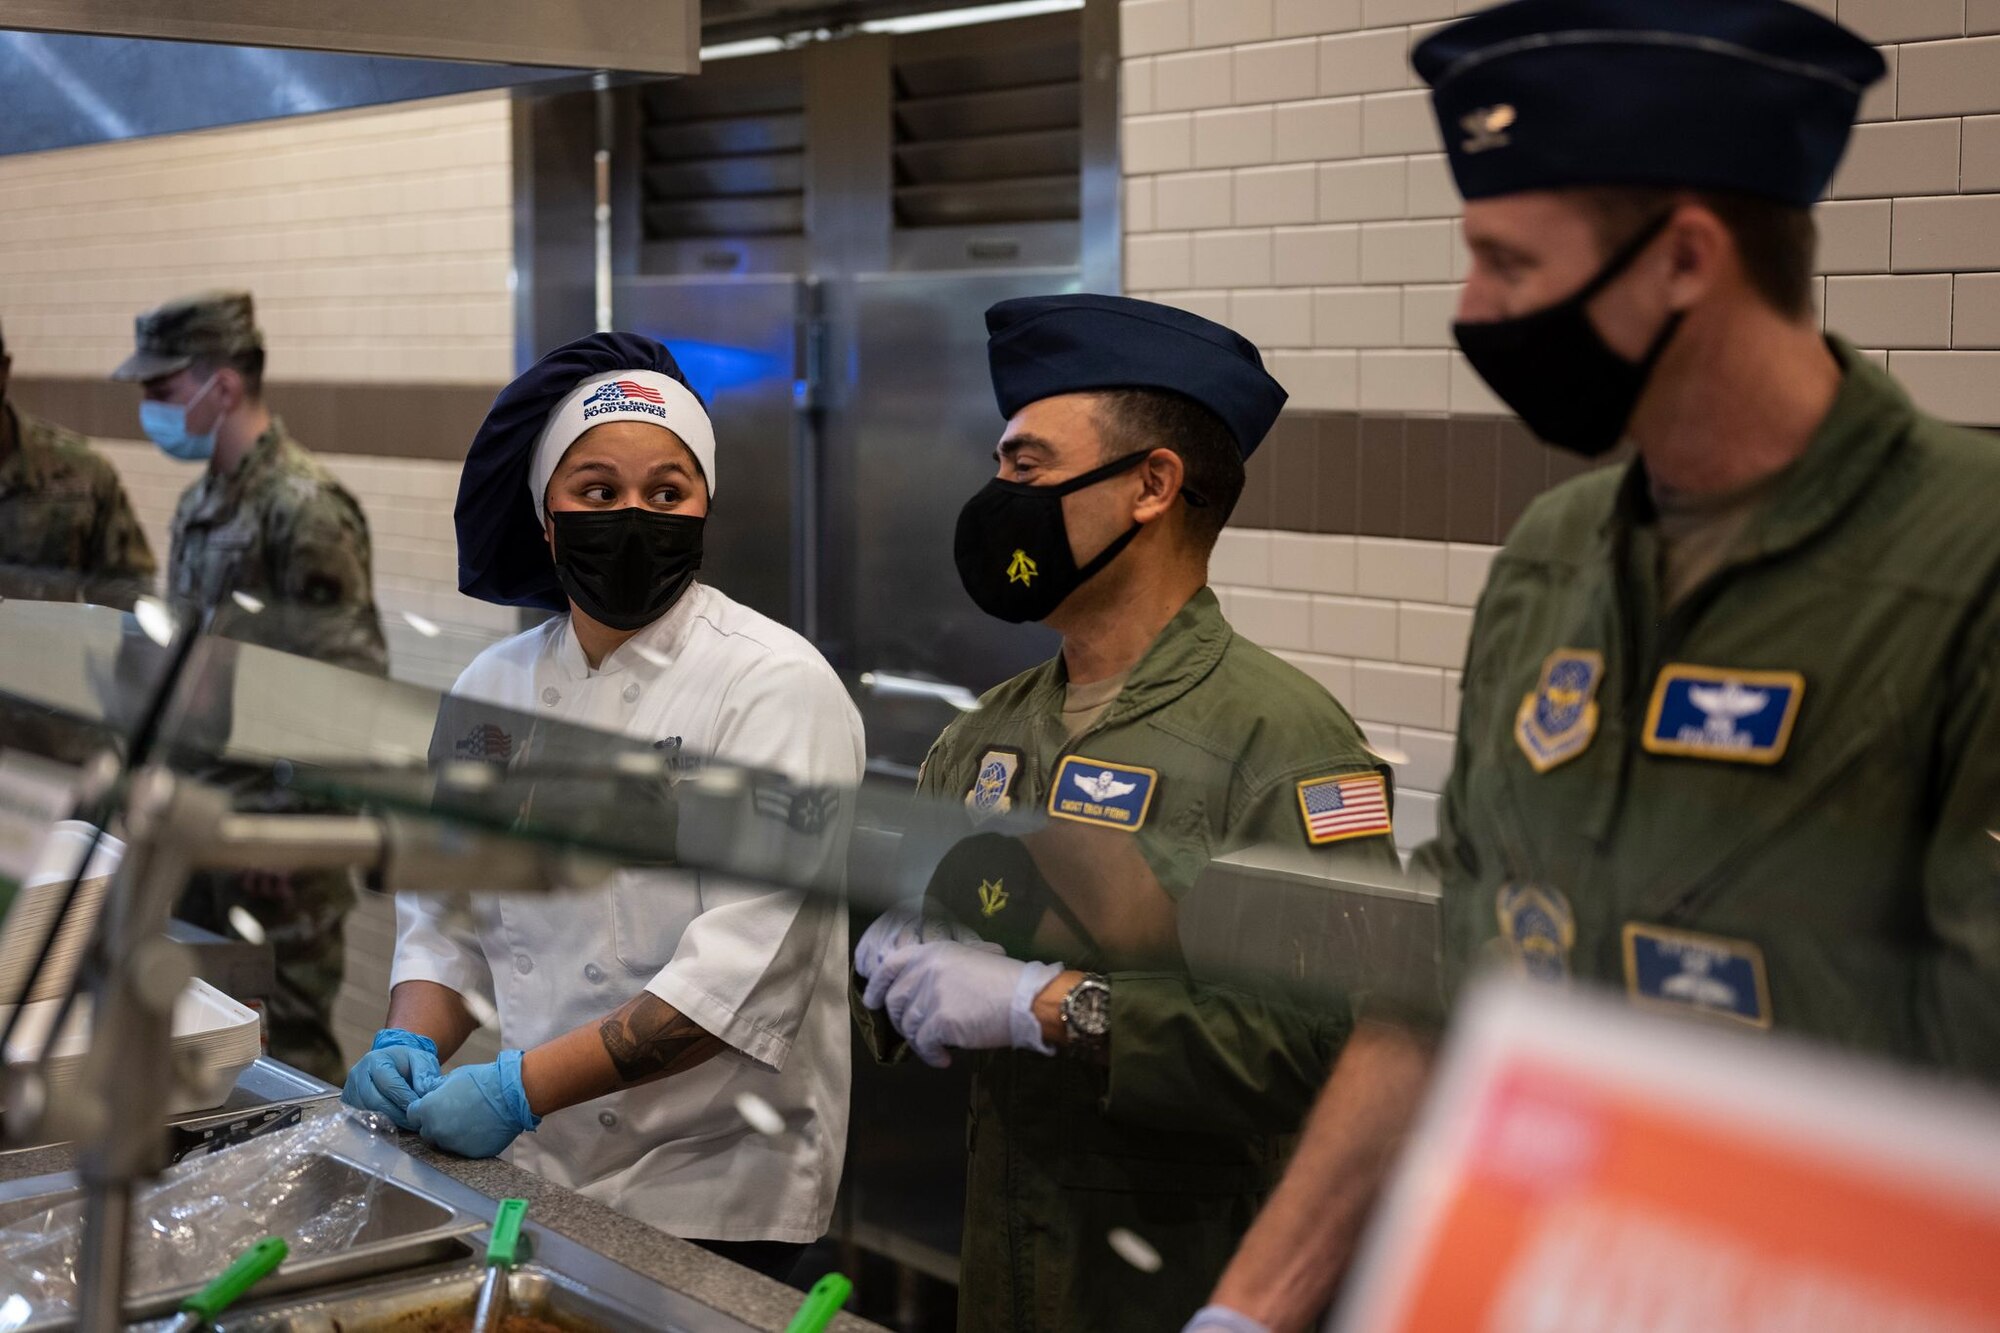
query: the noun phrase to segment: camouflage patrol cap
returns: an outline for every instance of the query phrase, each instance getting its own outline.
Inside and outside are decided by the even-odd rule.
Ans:
[[[175,373],[198,360],[219,360],[262,347],[261,337],[255,325],[252,295],[245,291],[211,290],[176,299],[138,316],[135,322],[136,351],[112,373],[112,380],[142,382]]]

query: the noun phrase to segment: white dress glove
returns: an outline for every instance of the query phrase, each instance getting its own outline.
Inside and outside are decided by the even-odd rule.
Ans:
[[[936,1068],[950,1065],[948,1049],[979,1050],[1018,1048],[1053,1055],[1053,1049],[1042,1039],[1040,1025],[1032,1011],[1033,1000],[1065,969],[1059,964],[1022,962],[987,947],[942,940],[905,946],[884,958],[869,983],[863,1002],[869,1008],[886,1008],[891,1023],[921,1059]]]
[[[1250,1317],[1227,1307],[1212,1304],[1197,1312],[1184,1327],[1182,1333],[1272,1333],[1265,1325]]]
[[[906,945],[946,940],[999,952],[1002,946],[984,940],[977,932],[959,922],[943,909],[923,898],[916,898],[895,906],[882,914],[863,933],[854,950],[854,970],[864,979],[872,979],[885,957]]]

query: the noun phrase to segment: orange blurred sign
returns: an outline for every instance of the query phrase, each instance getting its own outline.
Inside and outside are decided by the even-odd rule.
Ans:
[[[1761,1037],[1709,1030],[1572,995],[1508,985],[1485,988],[1469,999],[1426,1110],[1333,1328],[1359,1333],[1736,1333],[1959,1333],[2000,1329],[2000,1109],[1924,1081]]]

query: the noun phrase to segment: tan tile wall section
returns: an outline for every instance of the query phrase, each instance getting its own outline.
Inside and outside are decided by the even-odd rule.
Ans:
[[[1357,413],[1484,414],[1503,411],[1452,347],[1449,324],[1465,262],[1455,219],[1460,208],[1422,88],[1407,64],[1410,46],[1451,17],[1485,7],[1487,0],[1122,0],[1127,292],[1183,306],[1234,326],[1256,341],[1299,409]],[[1825,322],[1887,364],[1927,409],[1957,421],[2000,426],[2000,0],[1806,0],[1881,45],[1893,73],[1866,101],[1850,154],[1820,210]],[[1240,627],[1318,677],[1363,720],[1376,743],[1399,754],[1401,841],[1426,835],[1455,720],[1456,667],[1489,546],[1242,527],[1225,537],[1212,573]]]
[[[133,315],[173,295],[219,284],[248,287],[256,297],[273,383],[302,383],[499,385],[512,375],[510,111],[503,94],[401,108],[349,113],[0,159],[0,315],[17,377],[101,377],[129,352]],[[516,615],[457,594],[451,511],[458,471],[456,463],[360,456],[350,441],[307,439],[358,497],[371,526],[376,591],[398,677],[444,688],[480,648],[513,629]],[[104,440],[101,445],[121,471],[157,555],[165,557],[167,519],[196,469],[170,461],[144,441]],[[435,637],[422,632],[405,613],[437,626]]]

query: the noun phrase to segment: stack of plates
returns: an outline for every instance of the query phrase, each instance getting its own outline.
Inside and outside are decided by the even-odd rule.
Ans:
[[[17,893],[0,929],[0,1005],[16,1000],[45,938],[53,927],[65,893],[83,857],[94,829],[81,821],[63,821],[52,827],[35,867]],[[124,854],[124,843],[107,833],[100,841],[79,890],[77,902],[60,931],[48,963],[28,998],[30,1002],[59,997],[67,992],[101,911],[107,887]]]
[[[171,1060],[179,1077],[164,1112],[171,1116],[213,1108],[226,1100],[237,1079],[261,1056],[261,1023],[257,1013],[197,978],[177,998],[172,1025]],[[76,1088],[89,1047],[91,1006],[88,996],[79,998],[62,1033],[51,1048],[44,1070],[51,1105],[57,1105]],[[10,1062],[25,1060],[42,1047],[60,1005],[59,998],[30,1002],[5,1056]],[[11,1006],[0,1006],[0,1024],[11,1016]]]
[[[172,1026],[172,1060],[179,1077],[165,1113],[173,1115],[208,1109],[224,1102],[239,1076],[261,1055],[261,1023],[257,1013],[197,978],[177,998]],[[18,995],[94,831],[78,821],[64,821],[53,828],[36,868],[19,891],[0,931],[0,1026],[12,1017],[11,999]],[[107,834],[93,855],[76,904],[57,937],[49,962],[36,984],[5,1057],[9,1063],[29,1058],[43,1047],[102,908],[108,886],[125,850],[121,841]],[[52,1104],[75,1089],[89,1047],[91,1004],[81,996],[49,1054],[45,1072]]]

